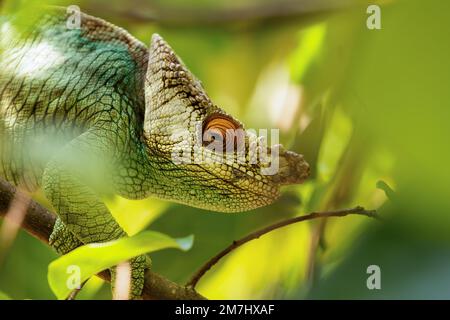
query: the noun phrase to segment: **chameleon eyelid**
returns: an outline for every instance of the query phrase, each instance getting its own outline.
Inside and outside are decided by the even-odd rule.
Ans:
[[[215,141],[218,140],[214,137],[219,134],[222,142],[225,142],[223,146],[224,150],[232,150],[234,149],[234,139],[229,139],[228,134],[229,130],[237,130],[242,128],[234,119],[222,114],[212,114],[205,119],[203,127],[203,134],[205,141],[207,147],[212,141],[213,136]]]

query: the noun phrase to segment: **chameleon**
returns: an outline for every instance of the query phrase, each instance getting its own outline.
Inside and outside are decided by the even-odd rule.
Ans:
[[[309,166],[304,157],[279,145],[257,147],[267,155],[254,157],[250,150],[260,138],[245,128],[243,123],[212,102],[202,85],[164,39],[159,34],[153,34],[148,47],[121,28],[99,18],[79,12],[79,26],[70,28],[67,21],[73,17],[64,8],[48,8],[25,20],[17,14],[0,19],[0,177],[28,192],[42,190],[58,217],[48,243],[60,254],[65,254],[84,244],[105,242],[128,236],[106,207],[105,199],[117,195],[130,199],[158,198],[218,212],[240,212],[271,204],[280,196],[280,186],[301,183],[309,176]],[[144,255],[130,259],[131,273],[130,298],[135,299],[140,296],[143,286],[145,269],[150,267],[150,260]],[[266,167],[275,154],[279,170],[271,174],[262,174],[262,169]],[[184,150],[180,146],[188,147],[183,159],[192,160],[199,151],[202,155],[202,161],[180,161],[174,156]],[[113,266],[110,270],[114,284],[117,269]],[[233,138],[227,134],[230,130],[240,131]],[[247,149],[237,147],[238,139]],[[241,162],[236,161],[239,154]]]

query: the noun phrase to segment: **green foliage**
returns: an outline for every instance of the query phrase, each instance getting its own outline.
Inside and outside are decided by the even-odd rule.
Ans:
[[[193,240],[193,236],[179,239],[173,239],[166,235],[156,232],[146,231],[134,236],[100,244],[91,244],[80,247],[61,257],[49,264],[48,271],[48,280],[50,287],[58,299],[63,299],[67,297],[71,291],[67,283],[69,277],[68,273],[72,266],[76,266],[80,272],[80,281],[83,282],[101,271],[137,256],[143,254],[167,248],[176,248],[186,251],[192,247]]]
[[[197,244],[187,253],[168,250],[152,253],[153,270],[183,284],[200,265],[231,242],[249,232],[278,220],[311,211],[362,205],[368,208],[377,208],[386,221],[382,224],[360,217],[328,220],[324,233],[322,246],[309,254],[318,227],[314,222],[294,225],[265,236],[242,247],[214,267],[199,283],[200,292],[210,298],[328,298],[448,298],[450,285],[450,222],[448,194],[450,178],[449,120],[450,48],[448,39],[450,3],[445,1],[398,0],[382,7],[382,30],[366,29],[366,6],[323,15],[305,25],[306,16],[289,24],[265,23],[224,28],[202,27],[182,28],[150,22],[143,23],[97,11],[85,1],[78,1],[88,13],[100,16],[127,29],[145,43],[149,43],[151,32],[162,34],[204,84],[213,101],[245,122],[247,128],[280,128],[282,143],[305,155],[312,165],[314,174],[306,184],[288,188],[276,204],[244,214],[228,215],[211,213],[175,204],[148,199],[140,203],[116,198],[107,205],[132,235],[146,227],[172,235],[195,234]],[[45,269],[55,255],[40,243],[21,232],[0,270],[0,290],[15,298],[52,298],[45,276]],[[125,252],[116,251],[120,256],[99,253],[100,248],[86,250],[97,250],[93,259],[83,258],[90,275],[108,266],[97,261],[107,261],[109,265],[125,259]],[[379,264],[382,274],[382,290],[367,290],[367,266]],[[96,282],[85,294],[85,298],[108,298]],[[219,8],[235,4],[223,1],[202,1],[196,6]],[[54,286],[65,286],[66,269],[62,268],[52,282]],[[118,8],[127,8],[127,1],[107,1]],[[181,1],[158,1],[161,6],[179,5]],[[66,289],[58,288],[60,298],[68,293]],[[257,1],[243,1],[241,5],[262,3]],[[310,279],[311,270],[315,272],[315,279]],[[78,258],[71,263],[83,263]]]
[[[11,300],[11,298],[3,292],[0,291],[0,300]]]

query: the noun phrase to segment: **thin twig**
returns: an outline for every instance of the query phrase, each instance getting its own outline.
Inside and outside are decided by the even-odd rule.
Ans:
[[[246,243],[252,240],[257,239],[263,235],[280,228],[296,223],[309,220],[333,217],[341,217],[353,214],[358,215],[362,215],[377,219],[380,219],[375,210],[367,210],[360,206],[354,208],[323,212],[315,212],[305,215],[284,220],[251,233],[248,235],[238,240],[232,242],[232,244],[227,247],[205,263],[192,277],[186,286],[194,288],[198,282],[208,270],[212,268],[215,264],[232,251]]]
[[[361,6],[360,1],[352,0],[285,0],[245,6],[229,6],[221,8],[213,7],[200,8],[185,6],[178,6],[174,7],[149,3],[142,4],[138,9],[134,8],[125,8],[117,9],[113,7],[107,7],[95,2],[86,2],[83,8],[93,14],[105,15],[105,10],[107,10],[107,16],[122,19],[128,19],[134,22],[155,23],[161,26],[173,28],[200,27],[227,27],[244,24],[250,27],[266,27],[271,23],[286,23],[292,21],[304,21],[308,18],[314,17],[324,13],[331,13],[337,11]],[[375,0],[375,3],[384,3],[389,1]]]

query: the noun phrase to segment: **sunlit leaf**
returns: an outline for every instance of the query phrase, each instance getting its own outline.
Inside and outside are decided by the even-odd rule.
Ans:
[[[113,216],[123,229],[131,236],[137,234],[143,230],[164,212],[165,209],[169,206],[169,202],[153,198],[141,200],[130,200],[117,196],[112,199],[105,199],[105,202]]]
[[[91,277],[86,283],[83,287],[83,291],[82,289],[77,296],[77,300],[90,300],[95,299],[95,297],[102,288],[103,285],[106,285],[104,281],[101,278],[97,277]]]
[[[1,291],[0,292],[0,300],[11,300],[11,299],[8,295]]]
[[[294,53],[291,60],[292,76],[297,82],[301,82],[307,71],[314,59],[318,59],[317,58],[321,51],[326,32],[326,24],[318,24],[300,32],[300,37],[301,41]]]
[[[65,299],[72,290],[70,284],[74,276],[79,278],[80,283],[88,279],[99,272],[117,264],[143,254],[167,248],[176,248],[182,250],[188,250],[192,247],[193,241],[193,236],[189,236],[181,239],[174,239],[166,235],[157,232],[147,231],[134,236],[105,243],[90,244],[80,247],[50,263],[48,270],[48,283],[58,299]]]

